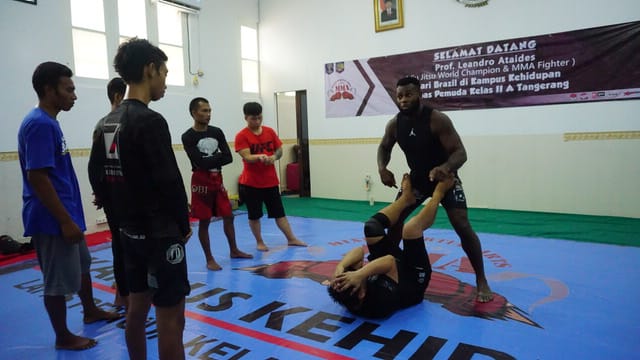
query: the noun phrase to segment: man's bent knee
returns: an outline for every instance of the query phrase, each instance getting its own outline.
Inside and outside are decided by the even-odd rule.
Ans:
[[[377,213],[367,221],[364,226],[364,234],[366,238],[380,237],[384,236],[386,228],[389,226],[389,219],[385,215],[380,213]]]

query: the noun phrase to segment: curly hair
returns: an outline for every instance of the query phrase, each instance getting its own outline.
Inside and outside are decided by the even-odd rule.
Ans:
[[[420,81],[415,77],[411,76],[406,76],[408,77],[404,77],[398,80],[396,86],[404,86],[409,85],[411,84],[417,86],[419,89],[420,85]]]
[[[120,45],[114,60],[114,68],[127,84],[132,83],[137,83],[143,80],[143,71],[145,66],[152,63],[159,69],[168,59],[167,55],[159,48],[155,46],[145,39],[141,39],[134,37]]]

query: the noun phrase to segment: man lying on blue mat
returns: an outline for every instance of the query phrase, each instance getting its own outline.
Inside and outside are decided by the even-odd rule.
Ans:
[[[411,218],[404,226],[402,235],[403,249],[387,237],[387,229],[395,224],[404,209],[414,204],[416,199],[413,193],[409,175],[404,173],[401,186],[403,192],[398,199],[372,216],[364,225],[364,232],[369,252],[368,263],[363,262],[365,253],[362,247],[355,248],[348,252],[337,265],[328,291],[330,296],[338,303],[344,306],[355,315],[372,318],[381,318],[388,317],[397,310],[409,307],[421,303],[430,280],[431,269],[422,232],[433,224],[439,204],[448,189],[454,185],[455,178],[451,176],[437,185],[431,198],[415,217]]]

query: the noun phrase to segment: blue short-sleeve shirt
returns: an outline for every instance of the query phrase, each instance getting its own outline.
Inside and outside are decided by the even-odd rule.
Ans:
[[[61,201],[75,223],[84,231],[86,230],[79,185],[72,163],[70,155],[59,123],[43,110],[35,107],[23,120],[18,133],[18,151],[23,181],[23,204],[22,215],[25,231],[24,236],[30,236],[37,234],[62,235],[59,224],[37,197],[27,179],[27,170],[47,169],[50,180]]]

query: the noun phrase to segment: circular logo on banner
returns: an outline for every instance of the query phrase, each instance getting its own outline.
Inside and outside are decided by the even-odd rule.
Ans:
[[[460,3],[464,4],[466,8],[467,7],[479,7],[484,6],[488,4],[489,0],[456,0]]]
[[[177,264],[181,262],[184,258],[185,253],[184,250],[183,246],[180,244],[173,244],[166,252],[166,258],[169,263],[173,264]]]

